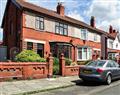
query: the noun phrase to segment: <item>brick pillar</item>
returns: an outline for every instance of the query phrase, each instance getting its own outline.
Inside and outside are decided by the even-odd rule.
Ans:
[[[23,79],[27,79],[31,77],[32,77],[32,71],[31,66],[25,63],[24,62],[23,69]]]
[[[65,60],[63,52],[60,56],[59,63],[60,61],[59,65],[60,64],[59,68],[60,67],[59,71],[60,69],[60,74],[63,76],[65,76]]]
[[[75,45],[74,50],[74,61],[77,62],[77,47]]]
[[[51,53],[50,52],[48,59],[48,78],[52,77],[53,75],[53,58]]]

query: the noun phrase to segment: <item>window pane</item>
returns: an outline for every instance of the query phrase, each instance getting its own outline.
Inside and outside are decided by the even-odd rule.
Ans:
[[[44,19],[41,17],[36,17],[36,28],[39,29],[43,30],[44,28]]]
[[[59,27],[56,27],[56,31],[55,29],[56,33],[59,33]]]
[[[82,59],[82,48],[79,48],[78,51],[78,59]]]
[[[60,27],[60,34],[63,34],[63,29],[64,28]]]
[[[27,50],[32,50],[33,48],[33,43],[31,42],[27,42]]]
[[[64,35],[67,35],[67,29],[64,29]]]
[[[57,33],[64,35],[67,35],[68,33],[68,26],[65,24],[60,23],[56,22],[55,27],[56,34]]]
[[[44,45],[43,44],[39,44],[38,42],[37,47],[37,54],[41,55],[40,56],[40,57],[44,57]]]
[[[36,21],[36,28],[39,29],[39,21]]]
[[[63,27],[63,24],[60,23],[60,26]]]
[[[54,24],[57,26],[59,26],[59,23],[57,22]]]
[[[36,17],[36,20],[39,20],[39,17]]]
[[[42,17],[38,18],[41,19],[39,20],[43,22],[43,18]]]
[[[83,48],[83,59],[87,59],[87,48]]]
[[[81,29],[81,38],[84,40],[88,39],[87,38],[87,30],[85,29]]]
[[[67,28],[67,25],[64,24],[64,28]]]
[[[40,29],[44,29],[44,25],[42,21],[40,24],[40,27],[41,25]]]

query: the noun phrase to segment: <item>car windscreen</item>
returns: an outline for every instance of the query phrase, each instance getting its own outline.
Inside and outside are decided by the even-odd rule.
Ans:
[[[90,66],[99,67],[103,67],[103,65],[107,62],[105,61],[92,61],[87,64],[86,65],[86,66]]]

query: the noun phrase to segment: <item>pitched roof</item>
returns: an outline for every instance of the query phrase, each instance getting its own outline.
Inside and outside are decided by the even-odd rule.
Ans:
[[[96,32],[100,34],[104,34],[110,38],[114,39],[114,37],[110,35],[106,32],[102,30],[95,28],[81,21],[79,21],[70,17],[66,16],[60,16],[57,12],[47,9],[44,8],[30,3],[28,2],[26,2],[22,0],[16,0],[16,3],[19,4],[22,9],[25,10],[31,11],[44,14],[45,15],[49,16],[55,19],[59,19],[63,21],[65,21],[78,26],[82,26],[83,27],[91,30]],[[4,20],[3,21],[4,23]]]

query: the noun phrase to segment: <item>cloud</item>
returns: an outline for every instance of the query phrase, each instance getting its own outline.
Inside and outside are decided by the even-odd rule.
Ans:
[[[66,14],[68,10],[69,11],[75,8],[78,8],[81,4],[82,3],[78,2],[78,0],[28,0],[28,2],[29,2],[42,7],[53,10],[54,10],[55,12],[56,8],[58,2],[62,2],[65,7],[66,12]]]
[[[106,30],[106,27],[110,26],[108,25],[113,25],[115,28],[120,30],[120,21],[119,23],[120,19],[120,0],[110,0],[112,1],[108,0],[98,0],[100,1],[96,0],[93,0],[88,10],[85,12],[87,16],[95,16],[96,18],[98,28],[99,27],[103,27],[104,29],[104,30],[108,31],[108,27]],[[100,21],[97,21],[98,20]]]
[[[68,12],[68,14],[67,15],[72,18],[82,21],[84,21],[84,18],[79,14],[77,10],[72,11]]]

